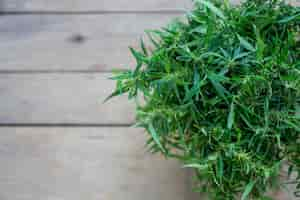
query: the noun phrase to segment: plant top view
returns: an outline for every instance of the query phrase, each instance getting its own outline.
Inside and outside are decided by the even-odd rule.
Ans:
[[[290,192],[293,199],[298,197],[300,188],[300,8],[277,0],[248,0],[239,5],[231,5],[229,1],[219,0],[195,0],[193,9],[182,18],[175,20],[167,26],[158,30],[146,31],[148,38],[147,43],[142,41],[139,49],[130,49],[137,62],[135,69],[118,72],[111,78],[117,81],[116,88],[109,98],[127,93],[128,97],[136,102],[136,126],[145,128],[149,136],[147,144],[152,152],[161,153],[168,158],[180,159],[184,167],[193,169],[198,183],[195,189],[208,194],[210,200],[223,200],[248,199],[269,200],[268,192],[273,189],[288,187],[281,180],[284,166],[286,169],[286,176],[290,176],[289,183],[293,183],[296,189]]]

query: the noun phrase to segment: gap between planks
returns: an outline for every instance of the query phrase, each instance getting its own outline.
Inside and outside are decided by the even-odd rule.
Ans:
[[[182,14],[186,13],[187,9],[177,10],[178,9],[174,10],[114,10],[106,11],[108,10],[90,11],[41,11],[0,11],[0,15],[105,15],[114,14],[112,15],[119,14],[142,14],[140,15],[147,14]]]
[[[82,15],[62,16],[50,15],[30,15],[4,16],[0,17],[0,30],[1,34],[0,41],[0,48],[5,49],[0,56],[0,69],[2,72],[29,71],[36,71],[44,73],[62,72],[67,71],[71,73],[77,71],[109,72],[112,68],[125,69],[135,65],[135,61],[128,48],[128,45],[138,49],[139,45],[139,38],[145,38],[144,29],[158,29],[168,24],[171,20],[180,15],[162,14],[145,14],[141,15],[131,14],[113,14],[111,15]]]
[[[53,70],[49,69],[43,70],[36,70],[31,69],[27,70],[0,70],[0,74],[97,74],[106,73],[110,73],[114,70],[103,69],[97,70],[88,70],[90,69],[84,70]],[[125,71],[125,69],[118,69],[118,71]]]
[[[8,127],[14,128],[12,127],[20,128],[24,127],[37,128],[45,127],[46,128],[68,128],[70,127],[77,128],[75,127],[82,128],[80,127],[85,128],[130,128],[134,126],[134,124],[128,123],[120,123],[116,124],[112,123],[105,124],[93,123],[0,123],[0,128],[10,128]]]
[[[1,167],[0,174],[1,200],[48,199],[70,199],[74,200],[93,199],[110,199],[151,200],[155,199],[174,200],[191,199],[191,192],[188,183],[189,177],[186,170],[182,170],[180,163],[174,160],[166,160],[161,156],[148,154],[145,147],[146,136],[141,129],[120,128],[33,128],[1,128],[0,141],[0,155]]]

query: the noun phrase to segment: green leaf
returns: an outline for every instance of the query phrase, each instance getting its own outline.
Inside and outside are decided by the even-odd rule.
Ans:
[[[163,152],[165,152],[165,150],[162,145],[160,141],[159,137],[152,123],[150,123],[149,126],[149,131],[153,139],[158,146],[161,150]]]
[[[291,176],[294,170],[294,166],[292,165],[290,165],[288,169],[288,178],[291,178]]]
[[[248,41],[239,35],[237,35],[240,42],[242,46],[246,49],[250,51],[255,52],[256,50]]]
[[[156,41],[152,35],[153,31],[151,30],[146,30],[145,32],[147,36],[153,45],[157,48],[159,47],[159,43]]]
[[[122,94],[120,91],[115,91],[112,93],[107,97],[103,100],[103,103],[105,103],[114,97],[118,96]]]
[[[218,164],[217,171],[217,175],[220,181],[223,179],[224,172],[224,168],[223,157],[222,159],[221,154],[218,158]]]
[[[187,164],[182,167],[187,168],[195,168],[201,171],[204,170],[206,170],[210,167],[206,164],[203,164],[193,163],[191,164]]]
[[[230,129],[231,129],[234,123],[235,113],[235,106],[234,102],[232,102],[230,107],[230,111],[228,117],[227,124],[227,128]]]
[[[265,97],[264,108],[264,116],[265,124],[265,128],[268,128],[269,126],[269,98],[267,97]]]
[[[287,119],[283,120],[284,122],[295,129],[295,130],[300,131],[300,125],[298,125],[294,123]]]
[[[237,55],[233,58],[233,60],[237,60],[245,57],[251,54],[248,52],[246,53],[241,53]]]
[[[296,105],[296,109],[295,118],[300,119],[300,105]]]
[[[300,179],[299,167],[300,163],[299,141],[300,125],[300,94],[299,15],[299,8],[288,5],[280,0],[245,0],[246,2],[237,6],[221,0],[192,0],[196,5],[187,15],[159,29],[148,32],[147,44],[142,41],[136,49],[130,48],[137,61],[137,66],[128,66],[129,70],[123,70],[111,79],[117,83],[113,95],[127,94],[136,106],[136,121],[139,126],[147,130],[148,138],[147,146],[150,152],[162,154],[167,158],[177,159],[195,171],[195,178],[201,188],[205,188],[211,195],[210,200],[230,199],[249,199],[253,198],[262,200],[272,186],[276,186],[280,173],[282,160],[295,167],[293,173]],[[121,110],[113,115],[123,114]]]
[[[207,32],[207,27],[204,27],[201,26],[197,27],[194,29],[189,32],[191,33],[197,33],[206,34]]]
[[[203,5],[212,11],[214,14],[223,19],[227,19],[226,18],[221,10],[215,6],[215,5],[208,1],[204,0],[197,0],[195,1]]]
[[[255,31],[256,41],[256,50],[257,50],[256,54],[258,58],[259,61],[262,61],[264,54],[266,46],[260,34],[260,32],[257,28],[256,25],[253,25],[254,33]]]
[[[275,200],[271,197],[267,196],[264,196],[260,199],[258,200]]]
[[[131,47],[129,48],[136,61],[137,65],[135,71],[136,74],[140,69],[142,66],[144,60],[144,56],[142,54]]]
[[[227,99],[226,94],[229,94],[229,92],[224,88],[220,82],[220,81],[224,80],[224,77],[218,75],[212,72],[208,74],[208,78],[217,92],[220,97],[222,97],[227,103]]]
[[[140,45],[144,55],[146,55],[144,56],[148,55],[148,51],[147,50],[144,42],[142,38],[140,40]]]
[[[292,16],[288,16],[278,21],[280,23],[286,23],[291,21],[295,19],[298,20],[300,20],[300,13],[297,14]]]
[[[252,191],[256,183],[256,181],[253,181],[249,182],[245,188],[244,192],[243,192],[241,200],[247,200],[248,198],[248,197]]]

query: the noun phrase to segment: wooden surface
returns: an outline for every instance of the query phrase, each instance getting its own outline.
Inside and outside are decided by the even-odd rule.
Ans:
[[[113,10],[126,11],[143,11],[174,10],[182,10],[190,7],[192,0],[113,0],[115,1],[109,0],[1,0],[1,9],[4,11],[76,11],[95,11],[104,10],[109,11]]]
[[[34,73],[24,74],[0,74],[0,90],[1,102],[6,102],[0,104],[0,124],[93,124],[102,125],[111,124],[115,125],[130,124],[134,122],[134,109],[133,104],[128,103],[126,96],[113,99],[107,103],[103,104],[104,99],[112,92],[115,87],[115,83],[108,79],[112,75],[109,73],[67,73],[63,74],[53,73]]]
[[[108,79],[113,68],[132,68],[135,64],[128,50],[128,45],[137,46],[144,29],[160,28],[173,18],[181,15],[183,7],[190,5],[180,0],[131,1],[125,0],[55,0],[51,1],[41,0],[0,0],[0,11],[4,14],[0,18],[0,93],[1,97],[0,112],[0,200],[99,200],[151,200],[155,199],[171,200],[196,199],[190,188],[190,177],[177,162],[164,160],[161,156],[148,154],[144,146],[146,140],[145,135],[141,130],[129,128],[135,119],[133,105],[128,103],[125,97],[117,98],[105,104],[101,104],[114,88],[114,82]]]
[[[6,12],[101,12],[105,11],[110,12],[110,11],[115,12],[150,12],[181,12],[191,8],[192,6],[192,0],[114,0],[116,1],[108,0],[44,0],[2,0],[0,3],[0,10]],[[286,0],[295,5],[300,5],[299,0]],[[231,0],[231,2],[235,4],[240,2],[240,0]]]
[[[134,106],[127,102],[125,97],[117,98],[106,104],[102,104],[103,99],[114,89],[114,83],[108,79],[111,70],[115,68],[121,69],[134,67],[134,62],[128,50],[128,46],[137,46],[144,29],[159,28],[170,22],[172,18],[182,15],[182,11],[191,7],[191,0],[19,0],[1,0],[0,5],[0,85],[1,102],[0,107],[0,200],[149,200],[199,200],[199,196],[190,191],[191,182],[190,176],[181,168],[180,164],[146,152],[144,145],[146,138],[142,130],[128,128],[134,120]],[[286,196],[277,195],[278,200],[287,200]]]
[[[143,35],[145,29],[159,28],[168,23],[173,18],[181,15],[175,14],[115,14],[93,15],[11,15],[0,17],[0,49],[2,49],[0,56],[0,70],[4,71],[8,70],[13,71],[32,71],[36,70],[41,71],[52,71],[63,70],[68,71],[72,70],[87,71],[109,71],[114,68],[133,68],[135,63],[128,50],[128,46],[138,46],[139,40]],[[78,41],[78,36],[83,38]]]
[[[188,186],[188,177],[185,170],[181,169],[175,161],[167,161],[158,155],[154,156],[146,152],[143,145],[146,138],[144,133],[140,130],[129,128],[0,128],[0,159],[1,165],[0,188],[0,200],[7,200],[128,200],[178,200],[191,199],[191,193]]]

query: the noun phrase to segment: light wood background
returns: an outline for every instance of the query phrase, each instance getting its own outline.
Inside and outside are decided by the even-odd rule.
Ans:
[[[190,176],[176,161],[166,160],[160,156],[147,153],[144,146],[146,135],[143,130],[130,128],[134,120],[134,106],[126,101],[126,97],[117,98],[105,104],[101,104],[114,88],[114,82],[108,79],[113,68],[133,68],[134,62],[128,51],[128,45],[136,46],[145,29],[159,28],[191,7],[191,0],[0,0],[0,7],[0,94],[1,98],[0,113],[0,200],[173,200],[188,200],[199,199],[191,190]],[[278,195],[278,199],[285,200],[285,198]]]
[[[0,5],[0,50],[0,93],[1,97],[0,112],[0,200],[155,200],[173,200],[194,199],[190,187],[190,176],[176,161],[166,160],[162,156],[149,154],[144,147],[146,135],[142,130],[129,127],[134,121],[134,107],[126,101],[126,97],[117,98],[105,104],[102,103],[114,88],[114,82],[108,79],[113,68],[133,68],[134,62],[129,53],[128,45],[137,46],[139,38],[143,36],[143,30],[149,28],[158,28],[166,24],[173,18],[182,14],[190,5],[189,0],[70,0],[1,0]]]

